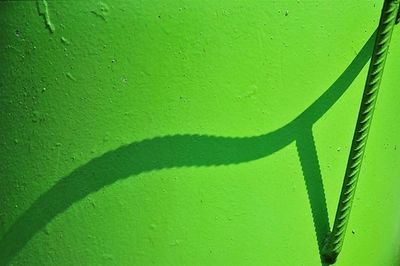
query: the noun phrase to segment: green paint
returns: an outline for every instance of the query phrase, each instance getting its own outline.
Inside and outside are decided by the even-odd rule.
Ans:
[[[79,2],[47,1],[52,23],[57,30],[51,34],[44,27],[34,2],[15,1],[0,3],[0,63],[0,104],[1,108],[0,133],[0,265],[9,262],[19,265],[321,265],[319,251],[334,216],[345,166],[373,43],[372,35],[378,22],[381,2],[331,3],[327,1],[264,1],[248,4],[225,1],[203,1],[147,2],[131,1]],[[400,32],[395,28],[362,171],[345,242],[337,265],[395,265],[399,262],[400,239],[399,179],[400,161],[397,148],[400,119],[396,114],[400,92],[396,90],[399,80]]]

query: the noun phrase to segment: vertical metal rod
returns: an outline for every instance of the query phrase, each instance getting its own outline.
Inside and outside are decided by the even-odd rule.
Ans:
[[[367,77],[356,126],[353,138],[341,192],[332,232],[328,236],[322,251],[322,257],[325,262],[330,263],[334,263],[341,250],[344,240],[345,234],[354,197],[356,186],[360,170],[369,131],[380,84],[391,37],[394,26],[398,15],[399,5],[399,0],[385,0],[384,3],[378,28],[375,43]]]

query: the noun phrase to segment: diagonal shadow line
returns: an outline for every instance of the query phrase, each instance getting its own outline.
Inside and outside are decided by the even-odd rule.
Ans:
[[[284,126],[272,132],[263,135],[241,138],[200,135],[177,135],[158,137],[125,145],[91,160],[84,165],[74,170],[68,175],[64,177],[36,200],[16,221],[4,235],[0,242],[0,265],[8,264],[35,234],[41,230],[58,215],[62,213],[76,202],[97,191],[119,180],[142,173],[165,168],[199,166],[211,166],[237,164],[255,160],[269,155],[283,148],[293,142],[303,132],[305,128],[309,128],[333,106],[347,89],[358,75],[370,58],[372,51],[375,34],[374,32],[350,64],[334,83],[310,106],[296,118]]]
[[[299,135],[296,141],[296,145],[303,173],[311,209],[314,226],[316,234],[319,252],[321,255],[321,253],[326,236],[330,230],[326,200],[323,183],[322,176],[318,159],[317,151],[311,127],[310,129],[305,129],[304,133]]]

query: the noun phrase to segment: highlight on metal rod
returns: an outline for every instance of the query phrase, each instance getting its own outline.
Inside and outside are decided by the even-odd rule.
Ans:
[[[331,233],[327,237],[321,253],[324,261],[331,264],[335,262],[341,250],[343,244],[352,204],[363,157],[376,101],[386,59],[393,28],[398,17],[399,7],[399,0],[385,0],[383,6],[375,42],[360,108],[346,169],[334,223]]]

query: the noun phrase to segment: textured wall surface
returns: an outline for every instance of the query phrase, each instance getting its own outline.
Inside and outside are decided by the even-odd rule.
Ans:
[[[321,265],[319,254],[321,244],[333,221],[373,43],[373,35],[379,19],[382,1],[228,1],[50,1],[0,1],[0,264],[35,265]],[[398,103],[400,96],[400,25],[394,31],[363,165],[344,246],[336,265],[398,265],[400,250],[400,120]]]

